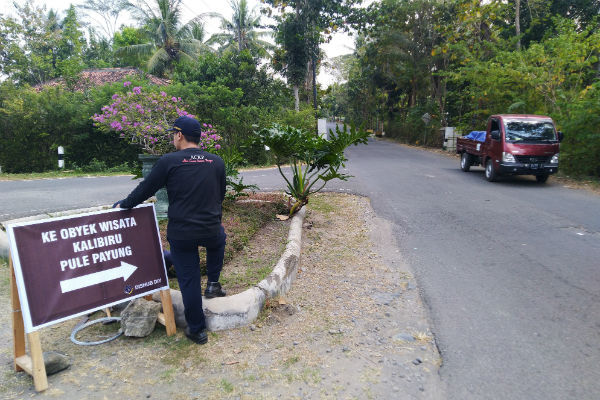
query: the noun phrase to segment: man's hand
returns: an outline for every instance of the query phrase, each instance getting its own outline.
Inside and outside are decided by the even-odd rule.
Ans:
[[[121,200],[122,201],[118,201],[113,204],[112,208],[120,208],[120,203],[123,201]]]

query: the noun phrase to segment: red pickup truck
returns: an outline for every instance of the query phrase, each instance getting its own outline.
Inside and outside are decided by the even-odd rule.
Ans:
[[[558,172],[559,143],[563,138],[562,132],[557,132],[553,120],[547,116],[507,114],[503,115],[494,115],[489,118],[486,132],[472,132],[467,136],[457,138],[456,152],[461,155],[461,169],[467,173],[472,165],[482,165],[485,169],[485,176],[488,181],[495,181],[500,175],[534,175],[539,183],[546,182],[549,175]]]

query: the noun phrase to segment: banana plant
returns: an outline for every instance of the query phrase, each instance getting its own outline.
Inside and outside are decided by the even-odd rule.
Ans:
[[[346,180],[352,176],[340,171],[347,160],[344,154],[344,150],[351,145],[366,144],[369,133],[352,125],[350,129],[344,124],[343,130],[336,126],[336,131],[330,130],[328,139],[313,134],[291,126],[284,126],[275,124],[268,128],[255,132],[255,142],[262,145],[268,146],[273,153],[279,171],[287,185],[286,193],[293,199],[294,203],[290,209],[290,216],[302,208],[309,200],[309,196],[322,190],[328,182],[334,179]],[[289,163],[292,176],[288,178],[282,169],[283,165]]]

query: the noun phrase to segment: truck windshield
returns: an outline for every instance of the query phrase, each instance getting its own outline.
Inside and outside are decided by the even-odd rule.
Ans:
[[[549,121],[523,120],[506,120],[505,122],[506,142],[516,143],[518,142],[537,143],[552,142],[557,141],[553,123]]]

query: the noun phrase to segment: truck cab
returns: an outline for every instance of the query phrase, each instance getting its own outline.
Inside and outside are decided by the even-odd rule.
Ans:
[[[539,182],[545,182],[550,174],[558,172],[559,143],[562,139],[562,133],[556,131],[553,120],[548,116],[530,115],[504,114],[502,115],[494,115],[489,118],[484,142],[476,143],[471,139],[464,137],[457,140],[457,151],[461,156],[461,168],[468,171],[468,166],[480,164],[485,167],[485,178],[490,181],[495,181],[499,175],[534,175]]]

